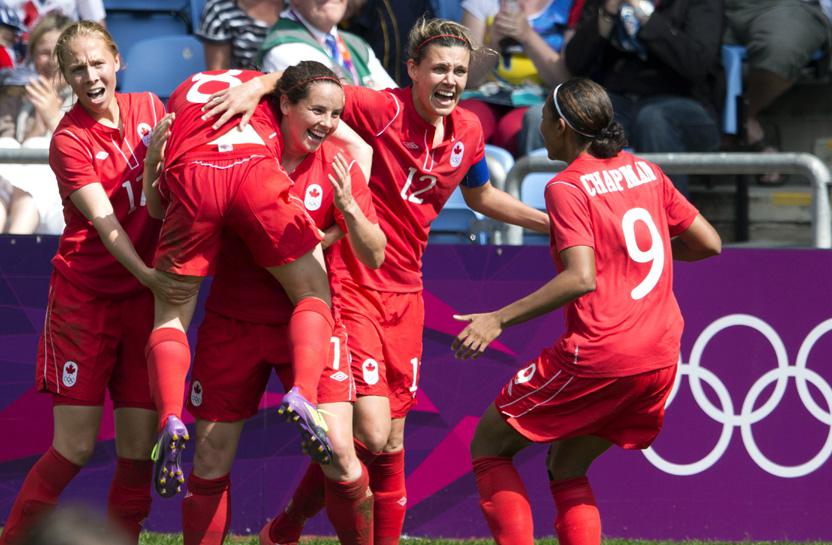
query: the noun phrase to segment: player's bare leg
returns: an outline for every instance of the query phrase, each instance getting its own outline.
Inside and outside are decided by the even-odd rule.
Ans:
[[[361,396],[354,404],[354,436],[372,453],[381,453],[387,446],[390,438],[392,424],[389,399],[385,396]]]

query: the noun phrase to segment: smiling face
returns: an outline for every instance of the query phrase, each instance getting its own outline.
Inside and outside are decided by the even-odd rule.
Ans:
[[[120,60],[118,56],[113,54],[104,41],[98,37],[87,35],[80,35],[70,41],[64,53],[62,63],[65,68],[63,74],[81,104],[94,119],[99,120],[105,117],[114,118],[113,114],[117,109],[117,103],[115,99],[116,73],[120,67]]]
[[[45,32],[30,51],[30,56],[34,65],[35,70],[41,75],[47,78],[51,78],[57,73],[57,63],[53,53],[61,30],[56,29]]]
[[[413,59],[408,60],[408,73],[413,82],[413,99],[418,112],[428,123],[435,123],[440,117],[449,116],[458,103],[467,83],[470,52],[468,48],[462,45],[456,46],[426,45],[428,49],[418,65]]]
[[[280,124],[285,143],[287,153],[292,154],[305,155],[316,151],[327,137],[337,129],[340,118],[344,108],[345,98],[342,88],[334,82],[320,81],[310,85],[308,95],[293,105],[285,95],[281,97],[280,102],[282,117]]]

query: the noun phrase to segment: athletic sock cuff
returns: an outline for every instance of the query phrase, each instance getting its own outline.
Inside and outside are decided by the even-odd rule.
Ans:
[[[334,327],[334,321],[330,307],[322,300],[315,297],[306,297],[297,303],[293,311],[293,315],[294,315],[304,312],[313,312],[322,316],[326,321],[330,328]]]
[[[114,480],[124,487],[138,489],[149,488],[152,478],[153,462],[150,460],[137,460],[118,457],[117,462]]]
[[[189,476],[187,486],[189,492],[194,495],[211,496],[219,495],[229,488],[231,483],[230,474],[214,479],[209,479],[201,478],[192,473]]]
[[[167,342],[176,342],[188,347],[189,345],[186,334],[181,329],[166,327],[153,330],[149,336],[145,349],[145,355],[146,359],[151,350],[160,343]]]

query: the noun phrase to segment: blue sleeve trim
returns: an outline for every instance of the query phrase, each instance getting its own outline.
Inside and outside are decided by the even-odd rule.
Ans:
[[[486,158],[484,155],[481,160],[473,165],[469,170],[462,182],[465,187],[471,188],[480,187],[486,184],[490,179],[490,175],[487,164]]]

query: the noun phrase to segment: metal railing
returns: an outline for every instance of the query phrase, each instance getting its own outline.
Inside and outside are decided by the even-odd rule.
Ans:
[[[832,180],[829,168],[816,156],[806,153],[775,153],[769,154],[747,153],[681,153],[677,154],[640,154],[641,158],[659,165],[668,174],[761,174],[772,171],[807,177],[812,187],[811,222],[813,245],[817,248],[832,248],[832,216],[828,188]],[[519,199],[522,180],[528,174],[538,172],[556,173],[565,167],[565,163],[559,161],[553,162],[544,157],[524,156],[517,161],[505,178],[505,191]],[[0,163],[48,163],[48,149],[0,149]],[[508,225],[505,238],[508,245],[521,245],[523,241],[523,228]]]
[[[48,155],[49,153],[47,149],[12,149],[0,148],[0,164],[19,163],[26,164],[30,163],[39,164],[48,164]]]
[[[761,174],[773,171],[807,177],[812,187],[811,222],[813,245],[817,248],[832,248],[832,219],[828,189],[832,179],[829,168],[816,156],[806,153],[774,153],[770,154],[748,153],[671,153],[667,154],[640,154],[639,157],[656,164],[667,174]],[[519,200],[521,184],[527,174],[545,172],[555,173],[566,167],[565,163],[541,157],[524,156],[517,161],[506,177],[505,190]],[[523,228],[508,225],[506,239],[508,245],[521,245],[523,241]]]

